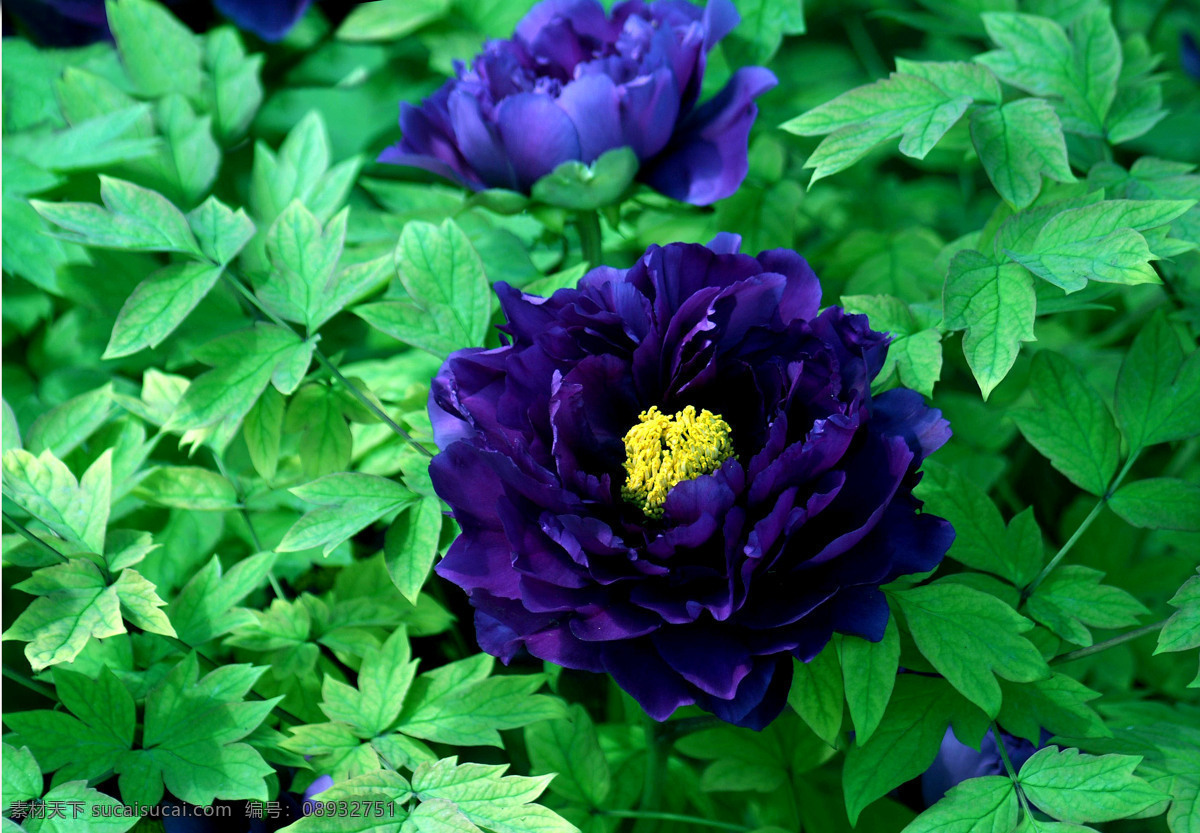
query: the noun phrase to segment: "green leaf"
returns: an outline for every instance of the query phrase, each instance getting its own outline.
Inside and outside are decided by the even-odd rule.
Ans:
[[[113,586],[119,599],[124,618],[144,631],[173,637],[177,634],[162,608],[167,604],[158,594],[155,585],[135,570],[131,568],[125,568]]]
[[[117,43],[123,66],[138,92],[149,99],[175,92],[191,97],[198,96],[203,82],[200,47],[193,33],[162,6],[150,0],[109,0],[106,4],[108,24]]]
[[[1167,621],[1159,635],[1155,653],[1180,651],[1200,647],[1200,577],[1192,576],[1180,589],[1168,603],[1178,609]]]
[[[284,397],[273,388],[267,387],[243,420],[242,431],[252,463],[261,477],[268,482],[274,480],[278,464],[283,425],[284,407]]]
[[[412,326],[417,336],[426,328],[445,335],[446,341],[458,347],[481,344],[487,332],[492,308],[492,299],[481,262],[465,233],[450,219],[438,227],[422,222],[410,222],[404,228],[397,246],[396,257],[401,283],[428,323],[421,327]],[[400,317],[395,323],[401,323],[401,333],[414,323]],[[416,346],[429,349],[426,345],[415,342]]]
[[[60,459],[64,458],[90,437],[107,421],[112,405],[112,387],[111,383],[75,397],[41,414],[30,427],[25,439],[25,448],[35,455],[47,450]],[[13,447],[6,443],[5,448]],[[19,440],[15,445],[20,446]]]
[[[238,422],[250,409],[270,381],[284,394],[293,392],[310,363],[314,342],[301,340],[294,332],[272,324],[259,323],[252,328],[235,332],[210,343],[195,353],[196,358],[215,367],[193,381],[184,393],[166,426],[170,430],[202,428],[220,421]]]
[[[364,42],[396,40],[444,16],[450,9],[450,0],[381,0],[381,2],[363,5],[354,9],[338,29],[337,36],[339,40]]]
[[[190,653],[146,694],[142,748],[123,754],[116,765],[123,799],[151,804],[160,801],[164,786],[180,799],[196,805],[209,805],[217,798],[267,800],[267,776],[275,771],[250,744],[240,742],[265,719],[279,698],[248,701],[244,699],[263,670],[246,665],[223,665],[199,679],[197,655]]]
[[[1160,314],[1154,317],[1136,336],[1121,366],[1116,388],[1115,409],[1118,421],[1132,452],[1150,445],[1186,438],[1200,432],[1200,351],[1193,351],[1186,361],[1178,338]]]
[[[855,743],[861,746],[867,743],[878,726],[885,712],[895,684],[900,654],[899,634],[894,617],[889,617],[883,641],[871,642],[857,636],[847,635],[842,638],[840,651],[845,697],[855,729]]]
[[[941,582],[898,591],[894,596],[904,614],[918,649],[955,688],[994,719],[1002,704],[1001,690],[994,674],[1019,683],[1048,678],[1051,672],[1036,647],[1020,634],[1032,630],[1033,624],[996,597],[964,586]]]
[[[995,75],[986,67],[966,62],[949,61],[925,62],[912,61],[898,56],[896,62],[897,73],[915,76],[933,84],[951,97],[966,96],[981,102],[999,104],[1003,99],[999,82]]]
[[[1039,751],[1022,766],[1018,781],[1030,802],[1055,818],[1074,823],[1102,822],[1132,816],[1169,797],[1132,774],[1141,761],[1140,757],[1114,754],[1095,756],[1082,754],[1076,749],[1061,749],[1048,747]]]
[[[1059,120],[1050,104],[1041,99],[1027,98],[996,106],[978,106],[970,113],[970,132],[974,146],[989,178],[1003,199],[1015,209],[1027,208],[1039,194],[1042,175],[1059,182],[1074,182],[1075,178],[1068,164],[1065,141]]]
[[[534,199],[547,204],[575,211],[592,211],[618,202],[632,183],[639,167],[638,157],[630,146],[605,151],[589,165],[576,160],[564,162],[533,184],[531,193]]]
[[[143,349],[156,347],[181,324],[186,317],[214,286],[222,273],[222,268],[200,263],[175,263],[160,269],[137,286],[119,313],[103,358],[110,359],[133,354]]]
[[[338,683],[333,678],[325,677],[325,687],[342,685],[344,704],[339,708],[322,707],[330,719],[349,723],[366,739],[386,732],[395,721],[416,674],[417,661],[411,659],[411,650],[406,629],[401,627],[396,629],[379,650],[367,654],[359,671],[356,689]]]
[[[1031,367],[1029,388],[1040,407],[1014,411],[1014,419],[1025,438],[1059,471],[1077,486],[1096,495],[1104,495],[1115,473],[1120,457],[1120,436],[1105,404],[1079,371],[1065,357],[1050,351],[1041,351],[1035,356]]]
[[[1101,695],[1067,675],[1056,673],[1049,679],[1020,684],[1001,681],[1003,704],[998,720],[1004,730],[1040,746],[1043,731],[1071,737],[1108,737],[1113,734],[1104,724],[1100,717],[1087,703]]]
[[[28,747],[23,746],[19,749],[4,742],[2,746],[2,765],[0,769],[3,774],[3,811],[7,813],[13,802],[30,800],[41,796],[43,788],[43,776],[37,762]]]
[[[217,511],[236,509],[240,506],[236,490],[231,482],[216,472],[200,467],[188,466],[156,467],[142,480],[136,492],[140,497],[155,504],[172,508]]]
[[[1091,646],[1093,639],[1088,627],[1119,628],[1138,624],[1138,616],[1149,613],[1148,609],[1122,588],[1100,584],[1105,573],[1082,565],[1058,566],[1027,600],[1028,613],[1035,619],[1063,638],[1078,645]]]
[[[966,250],[957,254],[951,262],[944,289],[944,319],[946,327],[953,330],[966,329],[963,341],[963,351],[985,399],[1004,378],[1015,362],[1022,342],[1035,340],[1034,325],[1037,302],[1030,274],[1015,264],[997,264],[974,250]]]
[[[208,110],[213,114],[215,131],[224,144],[230,144],[246,132],[263,99],[262,85],[259,77],[263,60],[262,55],[247,56],[239,35],[234,27],[219,27],[209,32],[205,39],[204,62],[212,81],[208,88],[211,100]]]
[[[493,657],[478,655],[442,667],[417,677],[405,702],[398,727],[405,734],[425,740],[462,746],[473,745],[502,746],[498,730],[519,728],[541,720],[560,718],[566,714],[563,702],[551,696],[533,694],[546,682],[542,675],[487,677],[493,665]]]
[[[57,534],[91,552],[103,554],[105,535],[110,510],[112,450],[106,450],[89,468],[78,482],[68,468],[48,449],[36,456],[22,449],[10,449],[3,454],[3,473],[7,496]]]
[[[1109,499],[1109,506],[1118,516],[1137,527],[1189,531],[1200,531],[1200,486],[1174,478],[1155,478],[1125,484]]]
[[[283,319],[305,324],[311,333],[338,310],[326,310],[327,300],[332,294],[332,279],[344,246],[348,209],[341,212],[324,228],[300,200],[293,200],[268,230],[266,238],[267,255],[272,267],[269,277],[258,289],[258,296]]]
[[[803,34],[806,30],[803,0],[736,0],[735,5],[741,19],[738,25],[722,44],[722,50],[732,66],[762,65],[770,60],[776,53],[785,35]]]
[[[26,641],[25,654],[35,672],[60,663],[74,661],[91,637],[104,638],[125,633],[116,589],[108,586],[96,565],[86,558],[77,558],[67,562],[40,569],[29,579],[17,585],[17,589],[39,596],[17,618],[3,636],[4,640]]]
[[[950,521],[956,532],[955,539],[948,555],[966,566],[1012,579],[1017,578],[1015,574],[1029,572],[1012,563],[1014,554],[1009,548],[1003,518],[995,505],[977,483],[957,470],[933,461],[925,464],[923,477],[917,492],[918,496],[929,504],[927,510]]]
[[[255,234],[256,230],[254,223],[246,214],[244,209],[240,208],[235,212],[215,197],[210,196],[199,206],[187,214],[187,221],[198,242],[205,257],[214,264],[224,266],[234,259]]]
[[[349,427],[343,414],[344,403],[339,391],[324,385],[307,385],[293,397],[286,414],[283,429],[288,434],[300,434],[300,456],[304,476],[313,479],[350,468],[353,442]]]
[[[81,121],[64,130],[55,132],[37,131],[6,137],[5,154],[13,153],[34,163],[48,171],[67,171],[103,169],[117,163],[141,159],[155,153],[161,146],[161,140],[156,138],[125,137],[145,121],[150,111],[149,105],[137,104],[110,113]]]
[[[794,672],[792,685],[788,695],[788,703],[813,730],[815,734],[831,746],[836,746],[841,729],[843,714],[843,693],[842,672],[835,647],[829,644],[808,663],[793,660]]]
[[[221,152],[213,137],[211,116],[198,117],[185,98],[177,94],[172,94],[160,100],[156,108],[156,117],[167,143],[163,167],[173,191],[187,204],[194,204],[208,192],[216,177],[221,161]]]
[[[442,526],[442,503],[437,498],[423,497],[420,501],[401,513],[388,529],[384,546],[385,561],[388,572],[397,588],[408,601],[415,604],[437,556],[439,539]]]
[[[47,808],[44,818],[31,818],[24,821],[23,829],[29,833],[76,833],[85,829],[91,833],[123,833],[136,825],[139,819],[135,816],[126,816],[127,807],[115,799],[87,786],[86,781],[79,780],[56,784],[41,800]],[[50,807],[61,807],[64,811],[60,818]],[[78,809],[78,821],[75,814]]]
[[[169,618],[180,640],[191,646],[199,646],[229,631],[246,621],[246,617],[231,615],[234,606],[267,580],[267,576],[275,560],[275,553],[263,552],[244,558],[227,571],[223,570],[220,559],[215,556],[189,580],[169,606]]]
[[[458,765],[456,755],[430,764],[422,764],[412,774],[412,792],[423,802],[433,799],[440,799],[452,804],[474,824],[497,833],[579,833],[575,827],[550,810],[532,803],[544,791],[551,778],[547,776],[532,777],[503,775],[508,765],[488,765],[472,763]]]
[[[57,696],[71,714],[61,711],[25,711],[5,716],[5,720],[47,771],[57,770],[56,780],[95,779],[110,772],[119,756],[132,747],[135,735],[135,702],[130,693],[109,669],[102,667],[96,679],[59,667],[53,672]],[[35,795],[41,795],[40,778]]]
[[[895,681],[895,691],[878,727],[867,742],[847,749],[843,777],[843,790],[850,823],[855,824],[864,808],[903,783],[919,775],[933,763],[948,726],[953,721],[957,736],[974,743],[982,738],[988,727],[986,716],[956,693],[945,681],[912,675],[902,675]]]
[[[1168,224],[1194,206],[1192,201],[1106,200],[1099,203],[1066,210],[1049,220],[1025,252],[1004,250],[1014,260],[1069,293],[1084,288],[1089,279],[1122,284],[1159,283],[1159,278],[1149,263],[1154,257],[1140,231]]]
[[[573,704],[565,718],[534,723],[525,728],[524,737],[534,773],[555,775],[549,786],[550,790],[568,800],[592,807],[603,807],[612,787],[612,776],[608,762],[600,746],[596,728],[586,710],[580,704]]]
[[[379,476],[358,473],[344,472],[324,476],[304,486],[292,488],[291,492],[299,498],[320,507],[305,514],[286,534],[277,548],[278,552],[290,552],[322,546],[326,555],[353,535],[390,512],[398,510],[416,501],[416,496],[399,483]]]
[[[905,828],[903,833],[994,833],[1014,830],[1021,812],[1013,780],[1006,776],[984,776],[966,779],[951,788],[946,795]]]
[[[172,251],[198,256],[202,253],[183,213],[161,194],[134,184],[102,175],[100,192],[103,206],[92,203],[52,203],[31,200],[31,205],[45,218],[70,232],[64,238],[84,245],[135,251]]]

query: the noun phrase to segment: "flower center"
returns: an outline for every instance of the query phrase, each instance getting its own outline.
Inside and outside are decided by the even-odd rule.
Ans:
[[[627,501],[639,505],[647,516],[657,518],[663,515],[663,505],[670,490],[678,483],[714,472],[734,454],[729,425],[719,416],[705,409],[697,416],[695,408],[690,405],[672,416],[662,414],[657,407],[652,407],[639,415],[639,423],[633,426],[623,438],[626,451],[625,469],[628,475],[621,496]]]

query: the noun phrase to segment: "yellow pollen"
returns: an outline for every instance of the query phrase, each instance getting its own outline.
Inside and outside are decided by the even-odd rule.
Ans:
[[[624,437],[626,456],[624,467],[628,475],[621,496],[627,501],[639,505],[647,516],[661,518],[667,494],[678,483],[714,472],[734,454],[729,425],[719,416],[705,409],[697,416],[695,408],[690,405],[672,416],[662,414],[657,407],[652,407],[639,415],[639,423],[633,426]]]

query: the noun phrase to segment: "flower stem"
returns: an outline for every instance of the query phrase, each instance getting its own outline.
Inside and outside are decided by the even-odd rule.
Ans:
[[[3,676],[16,682],[31,691],[41,696],[53,701],[58,699],[56,693],[48,687],[36,681],[24,674],[11,668],[6,663],[3,667]]]
[[[1136,461],[1140,453],[1140,448],[1130,454],[1121,470],[1116,476],[1107,490],[1078,528],[1051,560],[1042,570],[1021,592],[1021,599],[1022,603],[1030,597],[1036,589],[1055,568],[1075,544],[1100,513],[1103,507],[1115,492]]]
[[[596,809],[593,814],[607,817],[637,819],[672,821],[726,830],[739,831],[743,833],[750,830],[750,828],[730,822],[726,822],[681,814],[666,812],[635,810],[618,810]]]
[[[1033,815],[1019,782],[1017,772],[1010,759],[998,725],[993,720],[992,725],[993,737],[1005,768],[1006,772],[1012,781],[1013,786],[1025,815],[1032,820]]]
[[[602,264],[602,239],[599,213],[594,210],[589,211],[581,211],[576,214],[576,226],[580,237],[582,256],[591,269]]]
[[[1168,620],[1163,620],[1156,623],[1141,627],[1096,644],[1060,655],[1050,660],[1050,664],[1058,664],[1077,660],[1103,651],[1120,644],[1131,641],[1145,635],[1161,630]]]
[[[394,421],[355,385],[349,381],[324,353],[318,348],[314,348],[313,356],[329,373],[343,385],[365,406],[411,446],[426,457],[432,458],[433,454]],[[238,278],[227,269],[223,275],[248,303],[269,319],[274,324],[294,332],[290,326],[265,306],[259,300]]]
[[[70,559],[48,543],[32,533],[29,529],[6,512],[2,512],[3,520],[15,529],[18,533],[36,546],[42,548],[64,563],[68,563]]]

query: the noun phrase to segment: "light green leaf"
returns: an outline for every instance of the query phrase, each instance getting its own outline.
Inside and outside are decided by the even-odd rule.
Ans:
[[[268,482],[274,479],[278,465],[284,413],[284,398],[276,389],[268,387],[247,414],[243,422],[242,431],[252,463],[261,477]]]
[[[589,211],[617,203],[632,183],[639,167],[638,157],[630,146],[605,151],[589,165],[577,160],[564,162],[533,184],[531,192],[534,199],[547,204],[574,211]]]
[[[3,635],[3,640],[16,640],[28,642],[25,653],[33,669],[39,671],[52,665],[73,661],[83,649],[91,637],[104,638],[125,633],[116,589],[108,586],[96,565],[86,558],[76,558],[68,562],[40,569],[28,580],[19,584],[16,588],[39,596],[17,618],[13,624]]]
[[[161,148],[161,140],[156,138],[138,138],[136,129],[148,116],[151,108],[146,104],[137,104],[110,113],[81,121],[64,130],[51,132],[41,130],[6,136],[4,153],[13,153],[34,163],[48,171],[66,171],[103,169],[117,163],[141,159],[154,153]]]
[[[412,799],[412,792],[406,779],[397,772],[386,770],[375,770],[338,782],[320,794],[320,802],[335,802],[360,802],[359,806],[369,808],[370,812],[354,814],[316,813],[308,815],[291,825],[288,833],[400,833],[402,824],[409,815],[404,806]],[[406,823],[404,830],[410,830]]]
[[[157,98],[174,91],[193,98],[199,95],[203,81],[200,46],[192,32],[160,4],[146,0],[109,0],[106,4],[108,24],[117,43],[123,66],[138,92],[148,98]]]
[[[999,82],[995,75],[986,67],[976,64],[954,61],[922,62],[896,57],[896,71],[901,74],[915,76],[932,83],[949,96],[953,97],[966,96],[980,102],[998,104],[1003,100]]]
[[[844,636],[840,644],[840,651],[845,697],[855,728],[855,741],[860,747],[868,742],[882,719],[894,688],[900,655],[899,635],[894,617],[889,617],[883,640],[876,643],[851,635]]]
[[[1002,701],[1001,690],[994,674],[1016,682],[1029,682],[1050,677],[1050,671],[1036,647],[1020,634],[1032,630],[1033,624],[997,598],[962,585],[940,582],[898,591],[893,597],[900,605],[918,649],[959,692],[994,719],[999,712]]]
[[[173,637],[177,634],[162,608],[167,604],[159,596],[154,584],[132,568],[128,568],[123,571],[113,586],[120,602],[124,618],[144,631]]]
[[[1169,797],[1132,774],[1141,761],[1141,757],[1112,754],[1096,756],[1081,754],[1078,749],[1048,747],[1039,751],[1022,766],[1018,781],[1031,803],[1056,818],[1073,823],[1101,822],[1132,816]]]
[[[236,489],[229,480],[217,473],[206,468],[190,466],[156,467],[142,480],[135,493],[146,500],[162,506],[183,509],[218,511],[237,509],[239,505]]]
[[[112,407],[112,384],[110,383],[75,397],[43,413],[31,425],[25,439],[25,449],[34,454],[40,454],[47,449],[59,459],[63,458],[85,441],[106,422]],[[19,440],[14,446],[20,446]]]
[[[332,280],[344,247],[348,209],[340,213],[324,228],[312,213],[298,200],[293,200],[266,233],[266,249],[272,268],[267,280],[258,289],[259,297],[279,315],[287,320],[305,324],[310,334],[337,311],[327,311],[327,302],[332,293]]]
[[[106,528],[110,510],[112,449],[105,451],[89,468],[78,482],[68,468],[49,449],[36,456],[21,449],[6,450],[3,456],[4,483],[7,496],[63,538],[94,553],[103,553]]]
[[[788,703],[813,730],[816,735],[832,746],[836,746],[842,724],[843,710],[843,695],[842,672],[835,647],[828,643],[823,650],[808,663],[793,660],[794,670],[792,686],[788,695]]]
[[[187,316],[215,285],[223,269],[202,263],[175,263],[160,269],[137,286],[119,313],[103,358],[108,359],[129,355],[146,348],[156,347],[181,324]]]
[[[946,795],[905,828],[903,833],[1009,833],[1015,829],[1021,811],[1013,781],[1008,776],[986,776],[967,779],[952,787]]]
[[[7,813],[13,802],[30,800],[41,796],[43,788],[43,776],[34,756],[27,747],[23,746],[19,749],[4,742],[2,746],[2,765],[0,769],[3,774],[3,811]]]
[[[412,775],[412,791],[420,800],[441,799],[453,804],[474,824],[497,833],[579,833],[575,827],[548,809],[532,803],[545,789],[551,777],[504,776],[507,765],[496,766],[471,763],[459,765],[455,756],[429,764],[421,764]]]
[[[973,143],[986,172],[1002,198],[1017,210],[1028,207],[1039,194],[1042,175],[1059,182],[1074,182],[1075,178],[1069,167],[1062,127],[1052,107],[1043,99],[1027,98],[997,106],[980,106],[972,110],[970,117],[970,130]]]
[[[92,203],[51,203],[34,200],[30,203],[43,217],[69,231],[64,238],[84,245],[135,251],[172,251],[199,256],[202,252],[181,211],[161,194],[134,184],[102,175],[100,192],[103,206]]]
[[[1091,646],[1093,637],[1087,627],[1120,628],[1138,624],[1138,617],[1150,611],[1125,590],[1100,583],[1105,573],[1082,565],[1058,566],[1026,601],[1029,615],[1060,636],[1078,645]]]
[[[188,224],[198,241],[204,256],[215,265],[225,266],[239,253],[255,234],[256,230],[254,223],[246,214],[244,209],[240,208],[235,212],[215,197],[211,196],[199,206],[187,214]]]
[[[247,56],[239,35],[234,27],[224,26],[210,31],[205,38],[204,63],[212,82],[208,87],[211,102],[208,110],[213,114],[216,133],[224,144],[229,145],[246,132],[263,99],[263,88],[259,77],[263,58],[262,54]]]
[[[400,514],[388,529],[384,544],[385,562],[393,582],[404,597],[415,604],[437,556],[439,539],[442,526],[442,503],[437,498],[423,497],[420,501]]]
[[[169,618],[180,640],[191,646],[199,646],[233,629],[247,620],[248,616],[239,616],[232,610],[234,606],[267,580],[267,576],[275,560],[275,553],[264,552],[247,557],[225,572],[219,558],[215,556],[189,580],[169,606]]]
[[[603,807],[612,787],[612,778],[608,762],[600,746],[596,729],[589,715],[581,705],[573,704],[565,718],[534,723],[525,728],[524,737],[534,772],[541,774],[557,773],[549,786],[550,790],[568,800],[592,807]]]
[[[380,0],[380,2],[365,4],[354,9],[338,29],[337,36],[339,40],[366,42],[396,40],[440,18],[448,12],[451,4],[448,0]]]
[[[1120,457],[1120,436],[1105,404],[1076,368],[1065,357],[1050,351],[1041,351],[1034,358],[1030,373],[1030,389],[1040,407],[1017,410],[1013,415],[1019,428],[1029,442],[1060,472],[1079,487],[1096,495],[1104,495],[1115,473]]]
[[[303,500],[320,506],[302,517],[287,533],[277,548],[282,553],[322,546],[326,554],[367,526],[390,512],[403,508],[417,499],[415,495],[397,482],[373,475],[345,472],[325,476],[304,486],[291,489],[292,493]]]
[[[22,443],[19,425],[14,411],[8,401],[2,401],[3,437],[0,443],[0,450],[22,448]]]
[[[417,660],[411,660],[411,650],[407,633],[404,626],[396,629],[379,650],[368,654],[364,659],[358,675],[357,686],[358,698],[354,718],[351,723],[363,732],[363,737],[370,738],[386,732],[399,714],[410,686],[416,674]]]
[[[901,385],[919,392],[932,399],[934,386],[941,376],[943,353],[940,331],[936,328],[929,328],[913,334],[896,338],[889,346],[887,364],[895,366]],[[880,375],[887,372],[886,364]]]
[[[178,94],[171,94],[159,100],[156,110],[156,119],[167,142],[166,152],[162,155],[164,172],[172,187],[185,204],[193,205],[207,193],[216,177],[221,161],[221,152],[213,137],[212,117],[207,115],[198,117],[185,98]]]
[[[957,254],[951,262],[944,289],[944,319],[947,329],[967,329],[963,339],[963,351],[985,399],[1004,378],[1015,362],[1022,342],[1036,340],[1033,327],[1036,311],[1036,297],[1030,276],[1024,269],[1013,264],[997,264],[976,251],[967,250]]]
[[[55,785],[42,799],[46,807],[55,806],[65,808],[62,817],[48,810],[43,818],[32,818],[25,821],[24,830],[28,833],[80,833],[85,830],[89,833],[123,833],[138,824],[138,817],[124,815],[125,807],[116,799],[88,786],[86,781],[76,780]],[[74,816],[78,809],[78,819]]]

